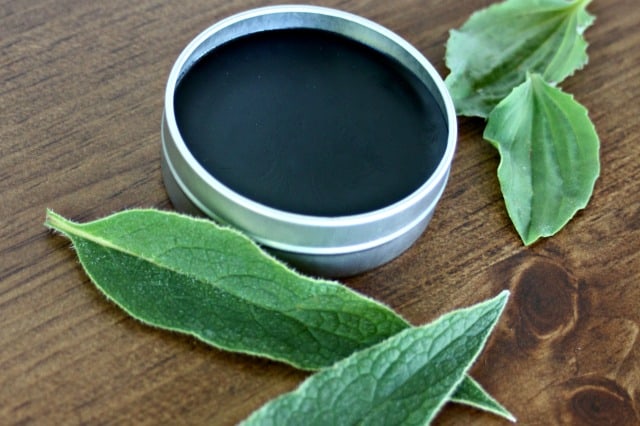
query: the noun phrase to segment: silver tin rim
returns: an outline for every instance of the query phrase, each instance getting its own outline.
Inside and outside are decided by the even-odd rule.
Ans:
[[[239,228],[259,243],[281,251],[311,255],[338,255],[370,250],[400,237],[428,220],[445,187],[456,145],[457,131],[455,108],[442,79],[427,59],[409,43],[391,31],[367,19],[345,12],[323,7],[304,5],[281,5],[254,9],[231,16],[209,27],[190,42],[177,59],[170,73],[166,88],[162,132],[163,158],[164,166],[177,186],[195,207],[212,218]],[[396,59],[420,78],[437,100],[448,125],[448,137],[444,154],[434,172],[424,184],[408,196],[384,208],[361,214],[334,217],[312,216],[286,212],[256,202],[237,193],[210,175],[191,154],[180,134],[175,117],[173,100],[176,87],[181,77],[197,60],[217,46],[240,36],[271,29],[288,29],[307,28],[331,31],[364,43]]]

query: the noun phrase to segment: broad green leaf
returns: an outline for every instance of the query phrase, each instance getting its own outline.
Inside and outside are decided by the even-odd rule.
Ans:
[[[297,274],[269,256],[243,234],[209,221],[157,210],[128,210],[100,220],[84,224],[73,223],[51,211],[47,212],[46,225],[63,233],[72,240],[82,264],[90,278],[105,295],[135,318],[150,325],[192,335],[218,348],[275,359],[303,369],[313,370],[329,366],[358,350],[371,346],[411,326],[390,309],[335,282],[314,279]],[[483,404],[492,397],[486,394],[468,405],[493,412],[493,404]],[[463,382],[463,387],[475,387],[475,382],[469,378]]]
[[[72,240],[81,263],[91,279],[106,296],[135,318],[150,325],[190,334],[221,349],[257,355],[288,363],[296,367],[309,370],[328,366],[358,350],[365,348],[408,327],[408,323],[390,309],[335,282],[316,280],[297,274],[266,254],[248,238],[234,230],[217,226],[213,222],[154,210],[128,210],[97,221],[84,224],[73,223],[52,212],[48,212],[46,225],[63,233]]]
[[[587,44],[582,35],[586,28],[592,24],[594,18],[585,10],[590,0],[508,0],[474,13],[460,29],[451,31],[446,50],[446,63],[451,72],[446,81],[459,115],[487,117],[493,108],[517,86],[525,81],[527,72],[540,74],[549,82],[558,83],[585,65],[588,59],[586,52]]]
[[[506,290],[493,299],[474,306],[447,314],[430,324],[405,330],[370,348],[361,351],[310,377],[296,390],[273,400],[251,415],[242,425],[355,425],[423,425],[429,423],[463,380],[466,372],[478,356],[497,321],[508,299]]]
[[[560,230],[578,210],[586,206],[592,194],[595,182],[599,174],[599,140],[594,127],[588,116],[588,111],[571,96],[545,82],[541,76],[533,74],[498,105],[489,117],[483,137],[499,149],[501,160],[498,169],[498,176],[508,213],[517,231],[525,244],[531,244],[541,237],[551,236]]]

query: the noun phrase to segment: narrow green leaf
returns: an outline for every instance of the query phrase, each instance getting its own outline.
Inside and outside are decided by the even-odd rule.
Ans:
[[[499,150],[501,158],[498,175],[508,213],[524,243],[531,244],[541,237],[551,236],[560,230],[578,211],[586,206],[592,194],[595,182],[599,174],[599,140],[594,127],[588,116],[588,111],[571,96],[545,82],[541,76],[533,74],[498,105],[489,117],[484,137]]]
[[[460,29],[451,31],[446,50],[446,62],[451,72],[446,81],[459,115],[487,117],[493,108],[517,86],[525,81],[527,72],[540,73],[548,82],[559,83],[585,65],[588,59],[586,53],[587,44],[582,35],[586,28],[591,25],[594,19],[586,10],[589,0],[508,0],[474,13]]]
[[[463,380],[466,372],[478,356],[495,325],[508,299],[508,292],[504,291],[495,298],[472,307],[452,312],[427,325],[408,329],[368,349],[363,350],[310,377],[296,390],[275,399],[251,415],[242,425],[332,425],[336,424],[423,425],[429,423]]]
[[[317,280],[297,274],[267,255],[245,236],[229,228],[222,228],[209,221],[153,210],[128,210],[97,221],[84,224],[73,223],[49,210],[46,225],[63,233],[72,240],[82,265],[91,279],[104,294],[132,316],[147,324],[190,334],[212,345],[223,349],[262,356],[288,363],[301,369],[315,369],[328,366],[358,350],[365,348],[408,327],[408,323],[386,306],[358,294],[335,282]]]
[[[71,239],[77,251],[80,261],[90,278],[105,295],[132,316],[147,324],[192,335],[218,348],[275,359],[303,369],[313,370],[329,366],[358,350],[371,346],[410,326],[406,321],[388,308],[337,283],[301,276],[270,257],[243,234],[228,228],[220,227],[209,221],[157,210],[128,210],[100,220],[84,224],[74,223],[51,211],[47,212],[46,226],[61,232]],[[486,395],[470,405],[490,411],[493,405],[483,406],[483,401],[490,397]]]
[[[516,422],[516,418],[504,407],[484,390],[481,385],[469,376],[465,376],[465,378],[457,388],[454,394],[451,398],[451,401],[461,404],[472,406],[482,410],[490,412],[503,417],[513,422]]]

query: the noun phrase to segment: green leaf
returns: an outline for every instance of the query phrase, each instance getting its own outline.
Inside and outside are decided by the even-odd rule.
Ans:
[[[242,425],[332,425],[336,424],[423,425],[429,423],[463,380],[466,372],[478,356],[504,308],[508,298],[508,292],[504,291],[495,298],[469,308],[452,312],[427,325],[408,329],[368,349],[363,350],[308,378],[297,390],[276,398],[251,415]]]
[[[72,223],[49,210],[46,225],[63,233],[72,240],[81,263],[91,279],[106,296],[135,318],[150,325],[190,334],[218,348],[262,356],[309,370],[328,366],[358,350],[365,348],[408,327],[408,323],[386,306],[358,294],[335,282],[317,280],[297,274],[266,254],[248,238],[234,230],[217,226],[213,222],[155,210],[129,210],[86,224]]]
[[[465,376],[465,378],[457,388],[450,400],[456,403],[472,406],[479,409],[490,412],[503,417],[513,422],[516,422],[516,418],[505,408],[497,401],[493,398],[473,379],[469,376]]]
[[[599,174],[599,140],[594,127],[588,116],[588,111],[571,96],[545,82],[541,76],[533,74],[498,105],[489,117],[484,137],[499,150],[501,158],[498,175],[508,213],[524,243],[531,244],[541,237],[551,236],[560,230],[578,210],[586,206],[592,194],[595,182]]]
[[[446,81],[459,115],[487,117],[493,108],[517,86],[525,81],[527,72],[540,73],[548,82],[559,83],[585,65],[588,59],[586,52],[587,44],[582,35],[586,28],[591,25],[594,19],[586,10],[589,0],[508,0],[474,13],[460,29],[451,31],[446,50],[446,62],[451,72]]]
[[[406,321],[388,308],[337,283],[301,276],[269,256],[244,235],[232,229],[220,227],[209,221],[157,210],[129,210],[86,224],[74,223],[51,211],[47,212],[46,225],[61,232],[71,239],[77,251],[80,261],[90,278],[105,295],[132,316],[147,324],[192,335],[218,348],[261,356],[288,363],[299,368],[311,370],[329,366],[358,350],[371,346],[410,326]],[[482,405],[490,396],[486,394],[470,405],[492,412],[492,404]]]

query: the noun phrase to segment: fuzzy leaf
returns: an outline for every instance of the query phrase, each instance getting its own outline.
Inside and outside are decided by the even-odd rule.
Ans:
[[[599,174],[599,139],[594,127],[588,116],[588,111],[571,96],[545,82],[541,76],[535,74],[530,76],[496,107],[489,117],[484,137],[498,149],[501,159],[498,169],[498,176],[508,213],[524,243],[528,245],[540,238],[556,234],[578,211],[586,206],[592,194],[595,182]]]
[[[262,356],[287,363],[299,368],[310,370],[328,366],[358,350],[367,347],[408,327],[408,323],[390,309],[335,282],[314,279],[297,274],[265,253],[247,237],[232,229],[220,227],[210,221],[154,210],[128,210],[96,221],[84,224],[73,223],[52,212],[48,212],[46,225],[63,233],[72,240],[80,260],[90,278],[103,293],[132,316],[150,325],[190,334],[218,348]]]
[[[153,326],[190,334],[218,348],[275,359],[303,369],[311,370],[327,367],[359,350],[377,343],[411,326],[390,309],[335,282],[314,279],[297,274],[267,254],[241,233],[209,221],[157,210],[129,210],[86,224],[74,223],[51,211],[47,212],[46,225],[63,233],[72,240],[84,269],[95,284],[106,296],[136,319]],[[465,395],[475,387],[476,401],[459,401],[494,413],[489,396],[469,377],[460,385]]]
[[[585,65],[588,59],[586,52],[587,44],[582,35],[586,28],[592,24],[594,18],[585,10],[590,0],[508,0],[474,13],[459,30],[452,30],[447,45],[446,62],[451,72],[446,81],[459,115],[487,117],[493,108],[510,93],[513,88],[525,81],[528,72],[541,74],[548,82],[559,83]]]
[[[242,425],[316,425],[320,426],[342,424],[375,425],[424,425],[431,421],[464,378],[466,372],[478,356],[495,325],[508,299],[508,292],[504,291],[495,298],[469,308],[452,312],[427,325],[408,329],[368,349],[363,350],[310,377],[296,390],[275,399],[250,416]]]

